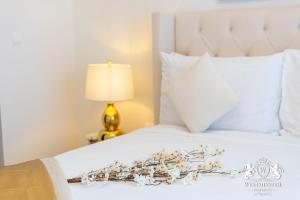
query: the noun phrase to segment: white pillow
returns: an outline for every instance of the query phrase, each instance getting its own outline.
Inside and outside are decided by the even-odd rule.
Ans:
[[[282,60],[283,54],[279,53],[271,56],[253,57],[239,57],[217,58],[211,58],[216,65],[216,69],[221,73],[224,78],[238,95],[240,99],[238,106],[218,120],[208,129],[213,130],[234,130],[260,132],[279,132],[280,126],[278,114],[281,94],[281,80]],[[160,123],[165,124],[184,125],[183,121],[181,120],[166,94],[166,90],[170,87],[170,83],[180,74],[188,69],[200,59],[200,57],[189,57],[174,53],[170,54],[161,53],[162,65],[162,77],[161,100],[161,104]]]
[[[282,91],[282,100],[280,108],[280,118],[283,129],[282,133],[290,135],[296,135],[300,136],[300,77],[300,50],[286,50],[285,52],[283,68]]]
[[[176,78],[171,87],[167,92],[167,94],[170,98],[179,115],[191,132],[201,132],[206,130],[212,123],[234,107],[238,101],[238,97],[228,84],[216,70],[214,65],[211,61],[208,54],[206,54],[193,66]]]
[[[162,75],[161,86],[160,109],[160,113],[159,120],[161,124],[167,124],[183,126],[185,125],[177,113],[176,110],[173,105],[170,101],[169,97],[166,95],[166,91],[170,88],[171,84],[175,79],[177,77],[191,66],[195,64],[199,59],[199,57],[189,57],[183,56],[179,54],[173,53],[169,54],[165,53],[161,53],[161,67]]]

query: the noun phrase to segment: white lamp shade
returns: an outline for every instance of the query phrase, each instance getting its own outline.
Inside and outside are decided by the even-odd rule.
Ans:
[[[102,101],[120,101],[127,100],[133,98],[133,87],[132,70],[130,65],[110,64],[92,64],[88,66],[87,78],[86,83],[86,98],[91,100]]]

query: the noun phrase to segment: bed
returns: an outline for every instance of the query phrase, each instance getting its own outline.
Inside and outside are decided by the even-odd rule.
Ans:
[[[206,52],[216,57],[245,56],[262,56],[280,52],[288,48],[300,49],[300,7],[296,6],[288,7],[259,8],[226,10],[218,10],[187,13],[165,14],[153,14],[153,62],[155,97],[155,120],[158,125],[138,130],[126,135],[110,140],[84,147],[49,158],[42,160],[45,165],[54,184],[57,199],[91,200],[96,199],[146,199],[207,199],[211,200],[220,199],[229,199],[233,200],[242,199],[270,199],[274,200],[289,199],[298,199],[300,195],[300,137],[290,136],[278,136],[278,134],[265,134],[243,131],[209,131],[204,134],[191,134],[188,129],[182,126],[164,124],[160,124],[161,90],[161,77],[160,52],[175,52],[190,56],[199,56]],[[66,179],[75,177],[85,172],[101,168],[117,160],[126,163],[145,158],[154,152],[165,150],[170,151],[178,149],[191,149],[196,148],[202,144],[226,149],[225,155],[219,158],[225,169],[242,169],[249,163],[267,165],[273,162],[282,166],[282,177],[276,181],[275,185],[264,187],[258,183],[252,184],[248,182],[243,175],[235,177],[203,176],[200,181],[191,186],[181,185],[166,185],[143,187],[138,187],[122,183],[102,183],[90,185],[74,184],[67,184]]]
[[[83,186],[79,184],[69,185],[70,192],[73,199],[124,199],[198,199],[268,199],[295,199],[299,196],[300,174],[300,165],[298,156],[300,152],[300,140],[288,137],[282,138],[278,136],[253,134],[254,133],[226,132],[215,132],[211,134],[201,135],[192,135],[184,128],[176,126],[160,125],[154,127],[138,130],[130,134],[114,139],[66,153],[55,157],[59,163],[66,177],[73,177],[84,172],[102,167],[116,160],[124,162],[145,158],[152,153],[163,149],[170,150],[178,149],[178,147],[185,149],[197,148],[201,144],[206,144],[213,147],[222,147],[227,151],[220,161],[224,163],[226,168],[243,168],[245,164],[257,161],[261,158],[267,158],[273,161],[279,162],[284,168],[285,172],[282,180],[282,187],[274,190],[271,196],[255,196],[254,188],[249,188],[245,186],[245,180],[242,175],[236,178],[222,177],[204,177],[196,184],[191,186],[179,185],[166,185],[143,187],[138,187],[122,183],[106,184],[97,184],[90,186]]]

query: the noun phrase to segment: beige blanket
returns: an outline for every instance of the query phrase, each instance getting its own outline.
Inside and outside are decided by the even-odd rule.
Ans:
[[[21,164],[3,167],[0,167],[0,199],[3,200],[67,200],[71,199],[67,183],[58,164],[55,160],[50,158],[51,159],[37,160],[31,161]]]

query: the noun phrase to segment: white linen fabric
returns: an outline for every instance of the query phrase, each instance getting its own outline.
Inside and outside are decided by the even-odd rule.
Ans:
[[[223,77],[238,95],[240,99],[239,104],[232,110],[214,123],[209,129],[214,130],[236,130],[267,133],[272,132],[278,132],[280,129],[280,124],[278,116],[281,93],[281,77],[283,53],[279,53],[271,56],[253,57],[241,57],[211,58],[215,64],[217,70],[221,73]],[[200,57],[193,57],[180,55],[175,53],[168,54],[162,53],[162,76],[161,103],[160,124],[184,125],[166,94],[166,92],[173,80],[180,74],[188,69],[200,59]]]
[[[71,200],[71,194],[70,189],[67,182],[65,180],[64,174],[58,162],[53,158],[46,158],[41,160],[45,166],[52,181],[55,191],[56,196],[56,200]]]
[[[210,127],[213,130],[235,130],[259,132],[269,133],[270,132],[278,132],[281,128],[278,114],[281,98],[281,86],[282,68],[283,52],[272,56],[260,57],[247,57],[225,58],[214,58],[214,61],[224,78],[238,95],[240,99],[238,106],[218,120]]]
[[[281,133],[284,134],[289,134],[297,136],[300,136],[300,77],[300,50],[286,50],[285,53],[283,65],[282,91],[282,98],[280,110],[280,119],[283,129]]]
[[[214,131],[209,134],[190,134],[186,128],[175,126],[165,126],[162,125],[139,130],[134,132],[120,137],[84,147],[59,155],[55,157],[67,178],[72,178],[86,172],[107,166],[116,160],[129,164],[136,160],[143,160],[149,157],[152,153],[163,150],[170,151],[181,149],[186,150],[192,150],[199,147],[202,144],[207,145],[211,148],[224,148],[226,153],[216,159],[222,163],[224,170],[236,169],[241,170],[246,164],[253,163],[264,157],[275,163],[277,163],[283,167],[284,172],[280,180],[282,187],[278,188],[271,192],[271,196],[256,196],[254,190],[245,186],[245,180],[242,175],[235,178],[220,176],[203,176],[201,180],[194,185],[188,186],[179,184],[173,185],[163,185],[152,187],[139,187],[123,183],[99,183],[87,186],[79,184],[68,184],[73,200],[89,200],[108,199],[112,200],[127,199],[136,200],[141,199],[145,200],[162,199],[183,200],[181,199],[197,200],[201,199],[214,200],[224,199],[237,200],[253,200],[258,199],[271,200],[279,200],[286,199],[295,200],[299,198],[300,194],[300,139],[286,136],[277,136],[261,134],[245,133],[227,131]]]
[[[204,131],[215,121],[235,106],[238,101],[238,97],[232,89],[215,68],[208,54],[201,57],[197,63],[175,79],[167,93],[175,108],[179,115],[191,132],[200,132]]]

